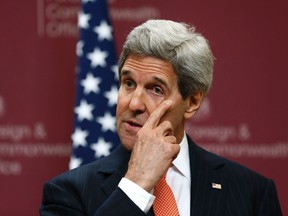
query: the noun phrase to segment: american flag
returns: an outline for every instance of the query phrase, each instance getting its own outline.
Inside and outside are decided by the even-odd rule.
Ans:
[[[71,169],[108,155],[119,143],[119,139],[116,132],[116,120],[115,115],[118,90],[118,71],[116,53],[112,32],[112,28],[108,14],[108,5],[106,0],[82,0],[81,8],[78,19],[78,24],[80,31],[80,38],[77,44],[76,53],[78,57],[77,80],[77,87],[76,102],[74,110],[74,131],[71,137],[73,145],[73,149],[69,165],[70,170]]]

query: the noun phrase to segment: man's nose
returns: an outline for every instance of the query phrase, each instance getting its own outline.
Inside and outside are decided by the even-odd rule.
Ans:
[[[145,94],[144,92],[145,90],[141,88],[137,88],[133,93],[130,101],[129,108],[131,111],[138,112],[144,112],[146,110],[145,99]]]

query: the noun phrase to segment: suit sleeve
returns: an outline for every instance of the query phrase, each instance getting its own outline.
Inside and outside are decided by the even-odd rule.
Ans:
[[[117,216],[141,216],[146,214],[138,208],[128,197],[120,188],[116,188],[114,192],[100,205],[96,207],[94,212],[89,211],[89,208],[84,207],[83,202],[79,197],[75,191],[71,190],[67,190],[67,188],[62,187],[58,185],[52,181],[48,181],[44,186],[42,203],[40,209],[40,216],[62,216],[66,215],[73,216],[86,216],[90,215],[97,216]],[[93,206],[93,203],[88,204]],[[97,203],[94,204],[97,206]]]
[[[101,215],[105,216],[120,215],[124,216],[128,215],[139,216],[145,216],[146,214],[133,202],[129,198],[120,188],[117,188],[111,195],[97,211],[94,215],[95,216]]]
[[[258,212],[258,216],[282,216],[282,214],[280,204],[278,198],[276,187],[273,181],[274,180],[269,179],[267,182],[263,195],[262,201],[260,206],[260,210]]]

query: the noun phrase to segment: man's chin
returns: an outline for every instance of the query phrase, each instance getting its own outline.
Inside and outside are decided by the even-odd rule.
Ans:
[[[124,138],[126,139],[121,139],[121,142],[125,149],[130,150],[128,151],[132,151],[133,148],[136,140],[134,139],[136,138]]]

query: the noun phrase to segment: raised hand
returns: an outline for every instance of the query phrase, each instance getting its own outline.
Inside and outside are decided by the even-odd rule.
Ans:
[[[173,129],[171,123],[168,121],[164,121],[160,122],[165,113],[168,112],[172,105],[172,103],[170,100],[166,100],[159,105],[151,114],[144,125],[138,132],[136,141],[133,148],[127,172],[125,177],[129,179],[140,186],[147,191],[150,192],[155,185],[158,181],[171,165],[172,161],[176,158],[180,150],[180,147],[178,143],[176,143],[176,138],[173,133]]]

